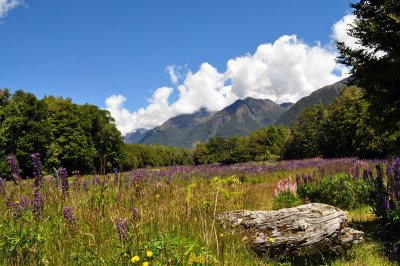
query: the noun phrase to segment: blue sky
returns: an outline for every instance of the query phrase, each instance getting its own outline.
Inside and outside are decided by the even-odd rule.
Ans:
[[[251,96],[270,96],[276,100],[293,99],[285,94],[279,95],[265,91],[276,83],[264,81],[259,89],[248,93],[239,84],[248,84],[240,77],[229,75],[227,61],[240,57],[255,55],[257,47],[263,44],[272,44],[281,37],[296,35],[296,39],[286,40],[286,43],[304,45],[310,48],[317,46],[328,51],[332,49],[332,26],[351,12],[348,0],[295,0],[275,1],[257,0],[245,1],[233,0],[173,1],[153,0],[134,1],[130,0],[112,1],[74,0],[66,1],[0,0],[0,88],[23,89],[43,98],[45,94],[72,98],[75,103],[90,103],[106,108],[105,100],[114,94],[114,102],[110,100],[108,106],[120,125],[125,126],[124,133],[140,127],[152,127],[173,115],[194,111],[201,103],[191,107],[178,107],[150,123],[142,122],[154,119],[154,113],[163,112],[162,105],[169,107],[182,97],[179,87],[187,82],[181,90],[192,88],[201,90],[201,84],[207,87],[207,77],[223,79],[217,90],[230,99],[215,105],[221,107],[238,97]],[[139,107],[145,112],[150,104],[159,100],[164,103],[150,115],[137,119]],[[224,85],[234,84],[234,97],[226,96]],[[170,65],[171,74],[180,77],[174,84],[167,70]],[[335,68],[328,71],[336,74],[340,69]],[[192,80],[187,78],[187,73],[192,73]],[[137,123],[130,127],[125,124]],[[331,81],[327,77],[324,82]]]

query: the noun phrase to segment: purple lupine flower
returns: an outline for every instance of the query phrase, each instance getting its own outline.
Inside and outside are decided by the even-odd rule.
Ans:
[[[117,185],[118,183],[118,179],[119,173],[118,172],[118,168],[114,168],[114,177],[115,175],[114,181],[114,185]]]
[[[85,179],[83,182],[83,187],[85,192],[87,192],[89,188],[89,181]]]
[[[44,206],[44,201],[45,197],[44,194],[40,193],[36,190],[35,189],[34,195],[31,201],[32,210],[34,214],[36,219],[39,219],[41,216],[43,212]]]
[[[137,221],[141,218],[140,209],[135,207],[134,209],[133,207],[133,220],[136,221]]]
[[[115,220],[115,224],[117,231],[119,235],[119,239],[122,241],[124,241],[128,239],[129,235],[129,229],[130,225],[128,219],[126,218],[116,218]]]
[[[0,177],[0,195],[4,193],[5,191],[6,184],[5,180]]]
[[[40,154],[38,153],[34,153],[31,155],[33,162],[33,172],[35,179],[34,183],[36,188],[40,186],[43,179],[43,176],[41,170]]]
[[[53,171],[55,186],[58,187],[59,183],[59,174],[57,169],[53,167]]]
[[[300,186],[301,182],[301,179],[299,175],[297,173],[296,175],[296,182],[297,186]]]
[[[394,170],[395,178],[397,182],[400,182],[400,158],[396,158],[394,165]]]
[[[21,202],[17,202],[11,201],[9,205],[10,208],[11,206],[12,216],[17,219],[18,219],[22,217],[22,209],[20,203]]]
[[[68,225],[72,226],[76,224],[77,222],[76,218],[75,218],[71,207],[69,206],[65,206],[63,211],[63,215],[65,220]]]
[[[61,171],[62,186],[62,190],[64,194],[68,194],[69,190],[69,183],[67,170],[64,168],[62,168]]]
[[[29,199],[27,196],[20,196],[20,202],[19,202],[21,207],[23,211],[28,211],[29,209],[30,204]]]
[[[100,185],[100,176],[97,174],[96,174],[94,179],[93,180],[93,184],[96,186]]]
[[[385,198],[384,201],[384,206],[386,210],[386,211],[390,211],[390,202],[388,198]]]
[[[14,184],[18,185],[18,180],[22,179],[21,178],[19,171],[18,165],[16,159],[13,155],[9,155],[7,158],[11,168],[12,173],[12,177]]]

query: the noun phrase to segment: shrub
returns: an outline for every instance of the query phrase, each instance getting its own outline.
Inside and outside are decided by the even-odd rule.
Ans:
[[[368,204],[368,199],[373,187],[371,182],[361,179],[356,179],[348,174],[341,173],[330,176],[321,179],[319,183],[311,183],[303,184],[298,186],[297,192],[301,198],[315,202],[324,203],[345,209],[353,209]]]
[[[286,208],[295,207],[302,204],[302,201],[300,197],[297,193],[289,192],[291,191],[285,191],[278,194],[278,195],[274,197],[273,202],[273,208],[276,209]]]

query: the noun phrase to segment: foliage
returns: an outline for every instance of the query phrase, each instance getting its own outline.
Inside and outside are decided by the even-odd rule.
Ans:
[[[0,170],[0,176],[11,177],[10,170],[4,159],[11,154],[16,156],[23,178],[32,174],[31,154],[38,152],[41,157],[45,171],[50,172],[53,167],[58,168],[62,166],[72,169],[79,170],[84,173],[99,171],[111,171],[112,167],[123,163],[124,159],[121,151],[122,141],[120,133],[116,128],[108,111],[102,110],[95,106],[87,104],[79,105],[72,103],[71,99],[56,98],[49,95],[39,101],[33,94],[18,90],[12,95],[8,89],[0,90]]]
[[[289,137],[289,130],[283,126],[268,126],[268,127],[257,130],[253,132],[248,136],[243,136],[239,137],[235,136],[231,137],[225,137],[217,136],[209,139],[206,144],[197,143],[193,151],[194,161],[197,164],[211,163],[218,162],[224,164],[230,164],[251,161],[258,161],[271,160],[279,158],[282,156],[284,148]]]
[[[273,208],[275,209],[288,208],[295,207],[302,204],[302,200],[300,196],[296,193],[295,193],[288,191],[283,191],[273,198]]]
[[[341,92],[343,93],[326,107],[321,104],[319,104],[304,110],[298,119],[291,128],[292,137],[286,147],[285,158],[302,158],[322,156],[329,158],[355,156],[365,158],[381,157],[387,154],[387,150],[383,142],[382,137],[377,134],[375,127],[371,125],[369,105],[364,96],[365,94],[364,90],[354,86],[350,86]]]
[[[186,149],[152,144],[147,145],[143,144],[124,144],[123,149],[126,155],[127,159],[127,163],[126,168],[135,168],[156,167],[163,166],[184,165],[193,163],[193,156],[191,151]]]
[[[324,203],[345,209],[353,209],[368,204],[369,195],[372,190],[372,186],[371,183],[362,179],[355,179],[350,174],[341,173],[323,178],[317,183],[306,183],[298,186],[297,192],[301,198],[314,202]]]
[[[318,157],[322,155],[320,145],[323,132],[323,122],[326,116],[326,112],[322,104],[320,104],[307,108],[302,111],[297,121],[293,124],[291,128],[291,132],[292,136],[286,147],[285,154],[285,158],[307,158]]]
[[[400,81],[400,76],[398,75],[400,68],[400,2],[396,0],[360,0],[359,2],[351,4],[356,19],[348,34],[358,39],[361,46],[357,48],[348,47],[343,43],[338,43],[340,54],[338,61],[351,67],[351,72],[355,84],[364,88],[366,92],[366,97],[371,104],[370,108],[372,113],[375,127],[379,130],[379,134],[385,140],[388,152],[394,154],[400,152],[400,125],[399,121],[400,113],[400,94],[398,88]]]

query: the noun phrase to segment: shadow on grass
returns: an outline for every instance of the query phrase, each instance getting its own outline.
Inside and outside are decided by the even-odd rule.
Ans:
[[[384,254],[390,261],[396,261],[400,266],[400,227],[394,228],[388,225],[382,224],[379,220],[375,219],[373,220],[352,222],[350,225],[351,227],[364,232],[364,240],[370,239],[381,244],[384,248]]]

